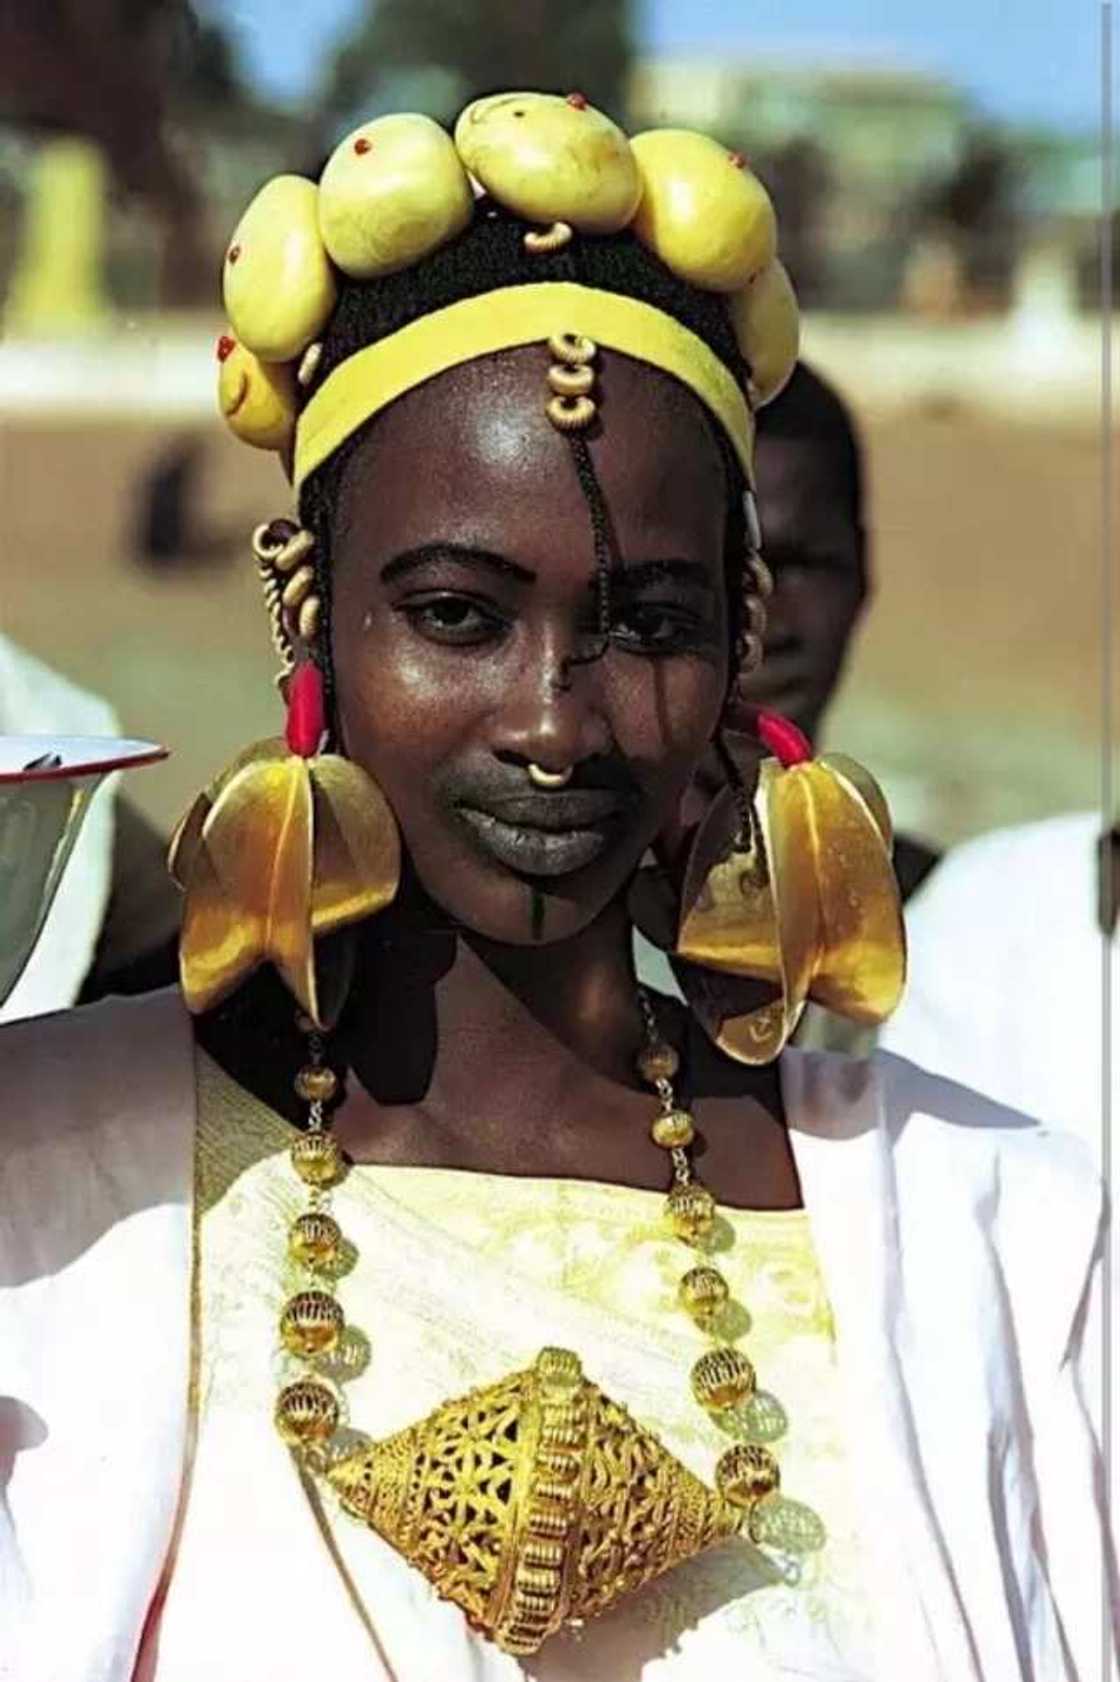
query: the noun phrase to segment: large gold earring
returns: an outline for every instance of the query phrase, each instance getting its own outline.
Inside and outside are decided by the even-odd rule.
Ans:
[[[172,838],[168,867],[185,894],[180,947],[180,971],[185,1003],[195,1013],[212,1008],[236,989],[260,964],[271,962],[313,1024],[325,1028],[335,1018],[342,996],[328,997],[316,965],[315,940],[376,913],[396,897],[400,867],[399,836],[393,814],[375,781],[343,756],[322,752],[326,732],[322,678],[318,666],[308,658],[289,675],[287,738],[259,742],[244,752],[195,802]]]
[[[793,1034],[808,999],[863,1025],[882,1022],[899,1003],[905,979],[905,939],[899,891],[891,860],[891,824],[885,800],[873,777],[854,761],[836,754],[814,759],[802,732],[776,714],[759,712],[758,734],[771,753],[761,764],[755,793],[748,803],[729,787],[717,797],[697,832],[686,868],[675,928],[666,941],[666,920],[652,912],[649,894],[634,895],[635,917],[646,936],[669,950],[685,995],[713,1040],[730,1055],[749,1065],[770,1062]]]

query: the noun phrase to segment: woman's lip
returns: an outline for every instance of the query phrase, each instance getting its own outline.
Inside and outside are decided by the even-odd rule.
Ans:
[[[556,877],[572,873],[591,863],[606,846],[608,838],[605,827],[560,830],[536,828],[504,821],[487,812],[460,805],[457,814],[489,855],[510,869],[532,876]]]
[[[506,795],[490,795],[472,800],[469,795],[462,803],[466,809],[479,812],[513,828],[557,832],[593,829],[617,817],[629,802],[614,790],[571,788],[547,792],[522,792]]]

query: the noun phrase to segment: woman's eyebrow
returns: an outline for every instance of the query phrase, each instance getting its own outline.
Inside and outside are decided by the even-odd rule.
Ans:
[[[670,558],[666,559],[653,559],[612,569],[612,578],[625,589],[639,589],[647,585],[668,580],[679,582],[714,593],[715,585],[709,566],[701,561]]]
[[[387,584],[423,566],[441,562],[448,562],[467,567],[482,567],[498,575],[525,584],[536,582],[536,573],[506,557],[493,552],[448,542],[439,542],[420,546],[400,553],[389,560],[381,570],[380,579],[383,584]]]

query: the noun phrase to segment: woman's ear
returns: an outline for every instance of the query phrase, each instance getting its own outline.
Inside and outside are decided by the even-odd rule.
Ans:
[[[719,741],[709,745],[684,792],[676,810],[655,841],[653,850],[660,866],[674,878],[680,873],[696,830],[717,796],[726,788],[734,774],[748,795],[753,791],[757,779],[758,765],[765,751],[744,715],[741,719],[735,716],[721,726]]]

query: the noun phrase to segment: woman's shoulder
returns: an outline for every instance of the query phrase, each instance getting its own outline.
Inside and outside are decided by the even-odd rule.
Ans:
[[[15,1022],[0,1029],[0,1091],[3,1095],[3,1149],[0,1153],[0,1247],[16,1262],[34,1257],[57,1264],[117,1222],[143,1209],[190,1202],[196,1101],[192,1025],[176,989],[128,998],[114,998],[62,1013]]]
[[[42,1139],[42,1122],[53,1120],[54,1130],[90,1129],[119,1119],[126,1112],[149,1103],[191,1072],[192,1040],[190,1021],[177,988],[152,993],[103,999],[94,1004],[13,1022],[0,1027],[0,1085],[6,1112],[4,1135],[8,1146]]]

